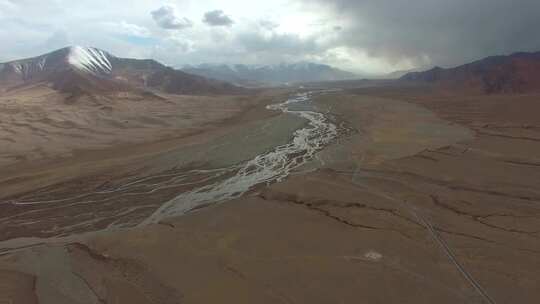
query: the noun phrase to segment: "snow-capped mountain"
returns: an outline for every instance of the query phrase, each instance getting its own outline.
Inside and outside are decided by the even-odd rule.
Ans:
[[[240,92],[239,88],[224,82],[208,79],[173,69],[153,60],[128,59],[114,56],[105,51],[90,47],[72,46],[33,58],[18,60],[0,64],[0,92],[37,84],[47,85],[59,91],[74,94],[91,94],[132,90],[147,91],[145,90],[164,92],[174,94],[211,94]]]
[[[359,78],[355,74],[338,69],[327,65],[304,62],[298,63],[284,63],[276,65],[255,65],[233,64],[228,65],[220,64],[204,64],[193,66],[185,66],[181,69],[188,73],[199,75],[205,77],[212,78],[233,83],[244,86],[278,86],[298,83],[345,80]]]
[[[0,65],[0,71],[1,75],[14,81],[27,81],[44,76],[48,74],[71,68],[84,72],[97,75],[104,74],[110,74],[112,70],[112,66],[109,60],[112,56],[103,51],[93,48],[88,48],[76,46],[58,50],[51,53],[32,58],[19,60],[6,63]]]

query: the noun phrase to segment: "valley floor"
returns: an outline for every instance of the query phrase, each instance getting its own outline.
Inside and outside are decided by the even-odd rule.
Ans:
[[[114,147],[145,143],[166,139],[186,137],[210,129],[209,127],[238,115],[255,104],[252,96],[203,96],[169,95],[165,94],[144,96],[127,93],[119,93],[115,95],[82,96],[73,101],[68,94],[59,93],[44,85],[37,85],[20,91],[14,90],[0,95],[0,168],[10,167],[43,159],[75,157],[82,152],[103,150]]]
[[[134,229],[86,234],[4,253],[0,258],[0,303],[118,303],[537,303],[540,299],[540,188],[540,119],[531,113],[538,113],[537,96],[489,96],[469,97],[418,91],[380,88],[347,91],[318,97],[317,107],[351,130],[284,181],[260,188],[240,199],[204,208],[181,217]],[[303,121],[264,110],[265,104],[284,100],[281,92],[265,99],[228,122],[216,125],[197,136],[120,149],[101,160],[94,153],[58,163],[46,163],[40,171],[22,166],[20,172],[6,171],[1,186],[6,191],[1,200],[46,196],[52,199],[79,192],[96,190],[105,182],[113,184],[137,175],[179,170],[186,164],[207,168],[218,168],[244,160],[288,139],[291,131],[303,125]],[[34,236],[51,237],[45,231],[62,231],[51,222],[32,223],[55,212],[43,206],[9,207],[3,202],[2,225],[3,249],[25,245],[25,241],[10,243],[9,239]],[[136,197],[121,203],[130,204],[148,201],[152,208],[171,193]],[[27,190],[48,180],[42,192],[30,194]],[[18,221],[26,224],[24,229],[13,226]],[[74,218],[77,210],[67,209]],[[57,220],[70,221],[65,215]]]

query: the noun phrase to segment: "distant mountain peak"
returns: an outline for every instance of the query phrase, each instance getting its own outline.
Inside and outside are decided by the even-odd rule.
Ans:
[[[185,72],[219,80],[235,83],[242,86],[250,87],[273,86],[281,86],[296,83],[331,81],[335,81],[358,78],[358,76],[352,73],[335,68],[328,65],[304,61],[289,63],[285,62],[271,65],[224,64],[205,64],[185,66],[182,68]]]

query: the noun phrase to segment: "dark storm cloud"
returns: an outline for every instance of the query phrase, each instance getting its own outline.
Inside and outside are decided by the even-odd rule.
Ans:
[[[203,20],[206,24],[213,26],[230,26],[235,22],[221,10],[214,10],[205,13]]]
[[[165,29],[182,29],[187,28],[192,26],[193,24],[189,19],[185,18],[181,18],[177,16],[176,12],[174,7],[166,5],[167,6],[163,6],[156,10],[151,12],[153,18],[157,25]]]
[[[365,51],[372,56],[386,58],[391,62],[406,59],[412,60],[420,65],[436,64],[446,66],[456,65],[490,55],[503,54],[519,51],[529,51],[540,50],[540,39],[537,32],[540,27],[540,0],[382,0],[302,0],[309,7],[316,1],[318,11],[331,10],[334,18],[348,21],[347,25],[340,33],[340,44]]]

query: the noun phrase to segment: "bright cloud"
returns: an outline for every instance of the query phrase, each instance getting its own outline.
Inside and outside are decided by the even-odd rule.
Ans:
[[[137,37],[149,37],[152,33],[145,27],[130,23],[123,21],[119,22],[103,22],[104,26],[108,28],[112,32],[118,33],[119,34]]]

